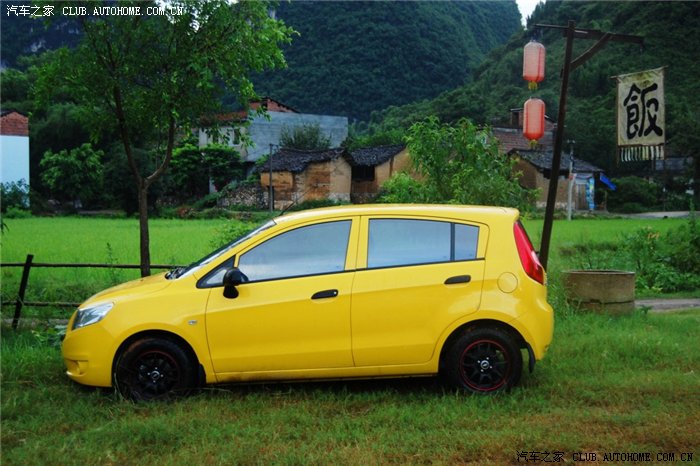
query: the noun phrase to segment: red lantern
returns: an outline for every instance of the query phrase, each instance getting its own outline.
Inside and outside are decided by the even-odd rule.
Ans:
[[[529,83],[528,85],[531,90],[537,89],[537,83],[541,82],[545,76],[545,47],[540,43],[533,39],[524,47],[523,62],[523,78]]]
[[[544,102],[540,99],[536,98],[530,98],[525,102],[524,107],[523,130],[523,134],[530,142],[533,147],[537,144],[537,140],[541,138],[544,134],[544,128],[545,106]]]

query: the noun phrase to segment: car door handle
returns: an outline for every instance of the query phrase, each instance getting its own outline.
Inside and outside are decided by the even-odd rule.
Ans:
[[[338,290],[336,289],[332,289],[328,290],[320,291],[312,295],[311,299],[313,300],[318,299],[333,298],[338,296]]]
[[[472,280],[470,275],[460,275],[458,276],[454,276],[449,278],[445,280],[444,284],[447,285],[457,284],[464,283],[468,283]]]

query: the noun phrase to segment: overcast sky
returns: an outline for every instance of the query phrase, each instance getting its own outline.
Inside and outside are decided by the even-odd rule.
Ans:
[[[515,0],[518,6],[522,17],[522,22],[524,26],[528,16],[530,16],[535,7],[539,2],[539,0]]]

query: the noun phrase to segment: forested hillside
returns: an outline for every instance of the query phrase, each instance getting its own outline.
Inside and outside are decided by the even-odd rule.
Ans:
[[[80,36],[79,27],[75,19],[57,16],[55,21],[48,26],[41,18],[30,18],[26,16],[18,16],[3,10],[1,16],[0,39],[0,64],[3,68],[18,66],[18,59],[22,56],[40,53],[48,49],[53,49],[63,46],[74,46]],[[4,10],[9,5],[26,5],[30,2],[11,2],[1,1]]]
[[[474,81],[444,93],[435,99],[387,109],[374,115],[370,125],[370,131],[379,132],[395,128],[404,128],[428,115],[436,115],[445,121],[454,121],[465,116],[478,123],[499,124],[509,119],[509,109],[521,107],[530,94],[522,77],[522,49],[531,36],[535,24],[566,25],[568,20],[575,20],[577,27],[644,36],[645,48],[630,44],[610,42],[590,60],[572,73],[569,89],[565,138],[576,140],[576,154],[614,173],[625,169],[615,165],[615,113],[616,83],[612,76],[665,66],[667,138],[672,150],[690,155],[699,148],[700,123],[700,2],[590,2],[549,0],[538,6],[530,19],[527,31],[515,34],[506,45],[493,51],[485,62],[475,70]],[[560,31],[544,30],[541,40],[547,48],[546,77],[535,94],[545,101],[548,115],[557,118],[561,71],[565,43]],[[591,40],[575,39],[573,56],[577,57],[596,42]]]
[[[288,68],[259,77],[255,82],[258,94],[272,96],[305,112],[342,115],[366,121],[372,111],[437,96],[441,92],[469,82],[475,69],[493,48],[502,44],[515,32],[521,29],[519,12],[514,1],[464,2],[281,2],[276,14],[300,33],[285,50]]]
[[[409,2],[305,1],[281,2],[274,13],[299,33],[285,50],[288,68],[259,76],[255,80],[258,95],[268,95],[304,112],[340,115],[367,121],[372,111],[434,97],[441,93],[470,81],[474,70],[492,49],[503,44],[515,32],[521,29],[520,15],[514,0],[502,1]],[[42,21],[9,15],[2,18],[2,66],[15,67],[20,56],[76,43],[78,30],[73,20],[62,18],[46,30]]]

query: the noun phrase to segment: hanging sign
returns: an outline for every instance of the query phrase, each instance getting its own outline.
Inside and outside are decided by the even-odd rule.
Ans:
[[[617,110],[618,156],[620,161],[624,162],[650,160],[660,160],[664,158],[665,131],[664,78],[663,67],[636,73],[618,76]]]

